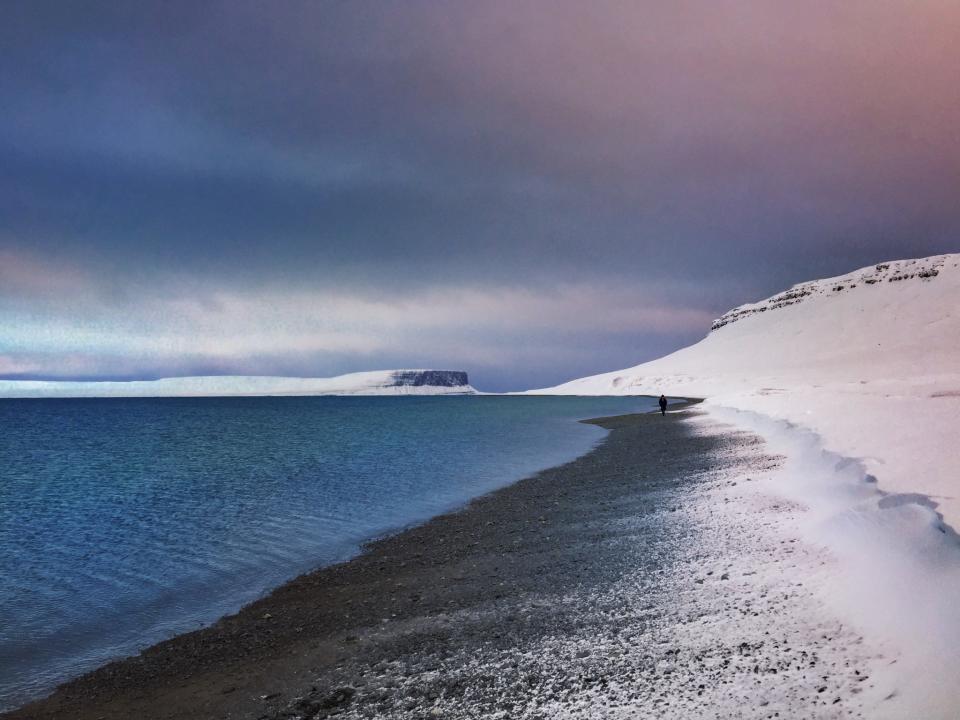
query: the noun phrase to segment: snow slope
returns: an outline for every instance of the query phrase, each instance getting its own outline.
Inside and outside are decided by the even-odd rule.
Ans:
[[[661,394],[705,398],[706,417],[697,422],[724,423],[761,435],[772,451],[785,458],[782,465],[751,485],[755,491],[788,498],[803,508],[798,527],[806,543],[827,549],[832,560],[819,576],[803,575],[803,584],[815,586],[837,615],[887,651],[878,660],[885,669],[871,680],[884,692],[872,699],[867,718],[960,718],[960,618],[955,607],[960,585],[960,459],[960,253],[920,259],[886,262],[835,278],[803,283],[761,302],[740,306],[718,319],[706,339],[665,357],[625,370],[580,379],[555,387],[530,392],[538,394]],[[713,509],[720,514],[730,514],[733,503]]]
[[[330,378],[303,378],[256,376],[206,376],[167,378],[151,381],[93,382],[0,380],[0,397],[137,397],[323,395],[449,395],[476,394],[465,372],[442,370],[386,370],[348,374]]]
[[[953,445],[960,439],[960,253],[920,259],[883,263],[834,278],[803,283],[767,300],[735,308],[714,322],[714,328],[704,340],[665,357],[621,371],[592,376],[547,389],[530,391],[539,394],[661,394],[707,398],[709,405],[749,410],[815,431],[828,449],[847,457],[859,458],[885,491],[921,493],[933,499],[949,524],[960,529],[960,465]]]

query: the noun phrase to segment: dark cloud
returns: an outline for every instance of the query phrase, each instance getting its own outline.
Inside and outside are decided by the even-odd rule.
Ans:
[[[807,278],[840,273],[878,260],[956,250],[960,218],[954,195],[960,179],[958,11],[940,2],[769,3],[684,0],[676,3],[408,2],[8,3],[0,37],[0,246],[22,269],[53,261],[61,278],[84,276],[83,291],[66,283],[31,316],[37,327],[82,321],[70,307],[113,324],[117,305],[147,323],[156,303],[186,297],[201,304],[221,295],[272,298],[304,292],[394,302],[457,286],[482,288],[488,298],[522,288],[545,297],[557,286],[612,288],[614,297],[709,315]],[[470,349],[490,387],[516,387],[541,370],[546,382],[636,362],[696,337],[692,327],[603,329],[567,334],[562,323],[504,334],[474,313],[483,330]],[[205,369],[312,374],[393,364],[471,364],[453,325],[443,326],[409,344],[402,334],[375,350],[245,348],[228,358],[191,354],[178,343],[155,359],[91,346],[87,374],[151,374]],[[21,339],[0,346],[11,372],[54,372],[58,363]],[[30,294],[1,272],[0,311],[21,319]],[[588,311],[603,316],[605,299],[592,296]],[[587,350],[557,353],[568,340]]]

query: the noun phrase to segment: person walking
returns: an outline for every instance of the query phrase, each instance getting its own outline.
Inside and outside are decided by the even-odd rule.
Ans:
[[[659,399],[659,406],[661,410],[662,415],[666,416],[665,415],[668,402],[665,396],[661,395]]]

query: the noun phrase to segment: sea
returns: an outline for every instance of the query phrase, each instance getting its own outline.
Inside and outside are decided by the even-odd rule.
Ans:
[[[303,572],[350,558],[368,541],[465,504],[467,500],[587,453],[606,432],[579,419],[653,410],[657,400],[643,397],[460,396],[456,397],[340,397],[0,399],[0,709],[8,709],[45,694],[65,680],[177,634],[210,624]]]

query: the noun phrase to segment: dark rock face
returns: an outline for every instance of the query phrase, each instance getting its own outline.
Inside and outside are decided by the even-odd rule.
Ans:
[[[427,386],[454,387],[467,386],[469,382],[467,373],[463,371],[441,370],[398,370],[393,373],[393,386]]]

